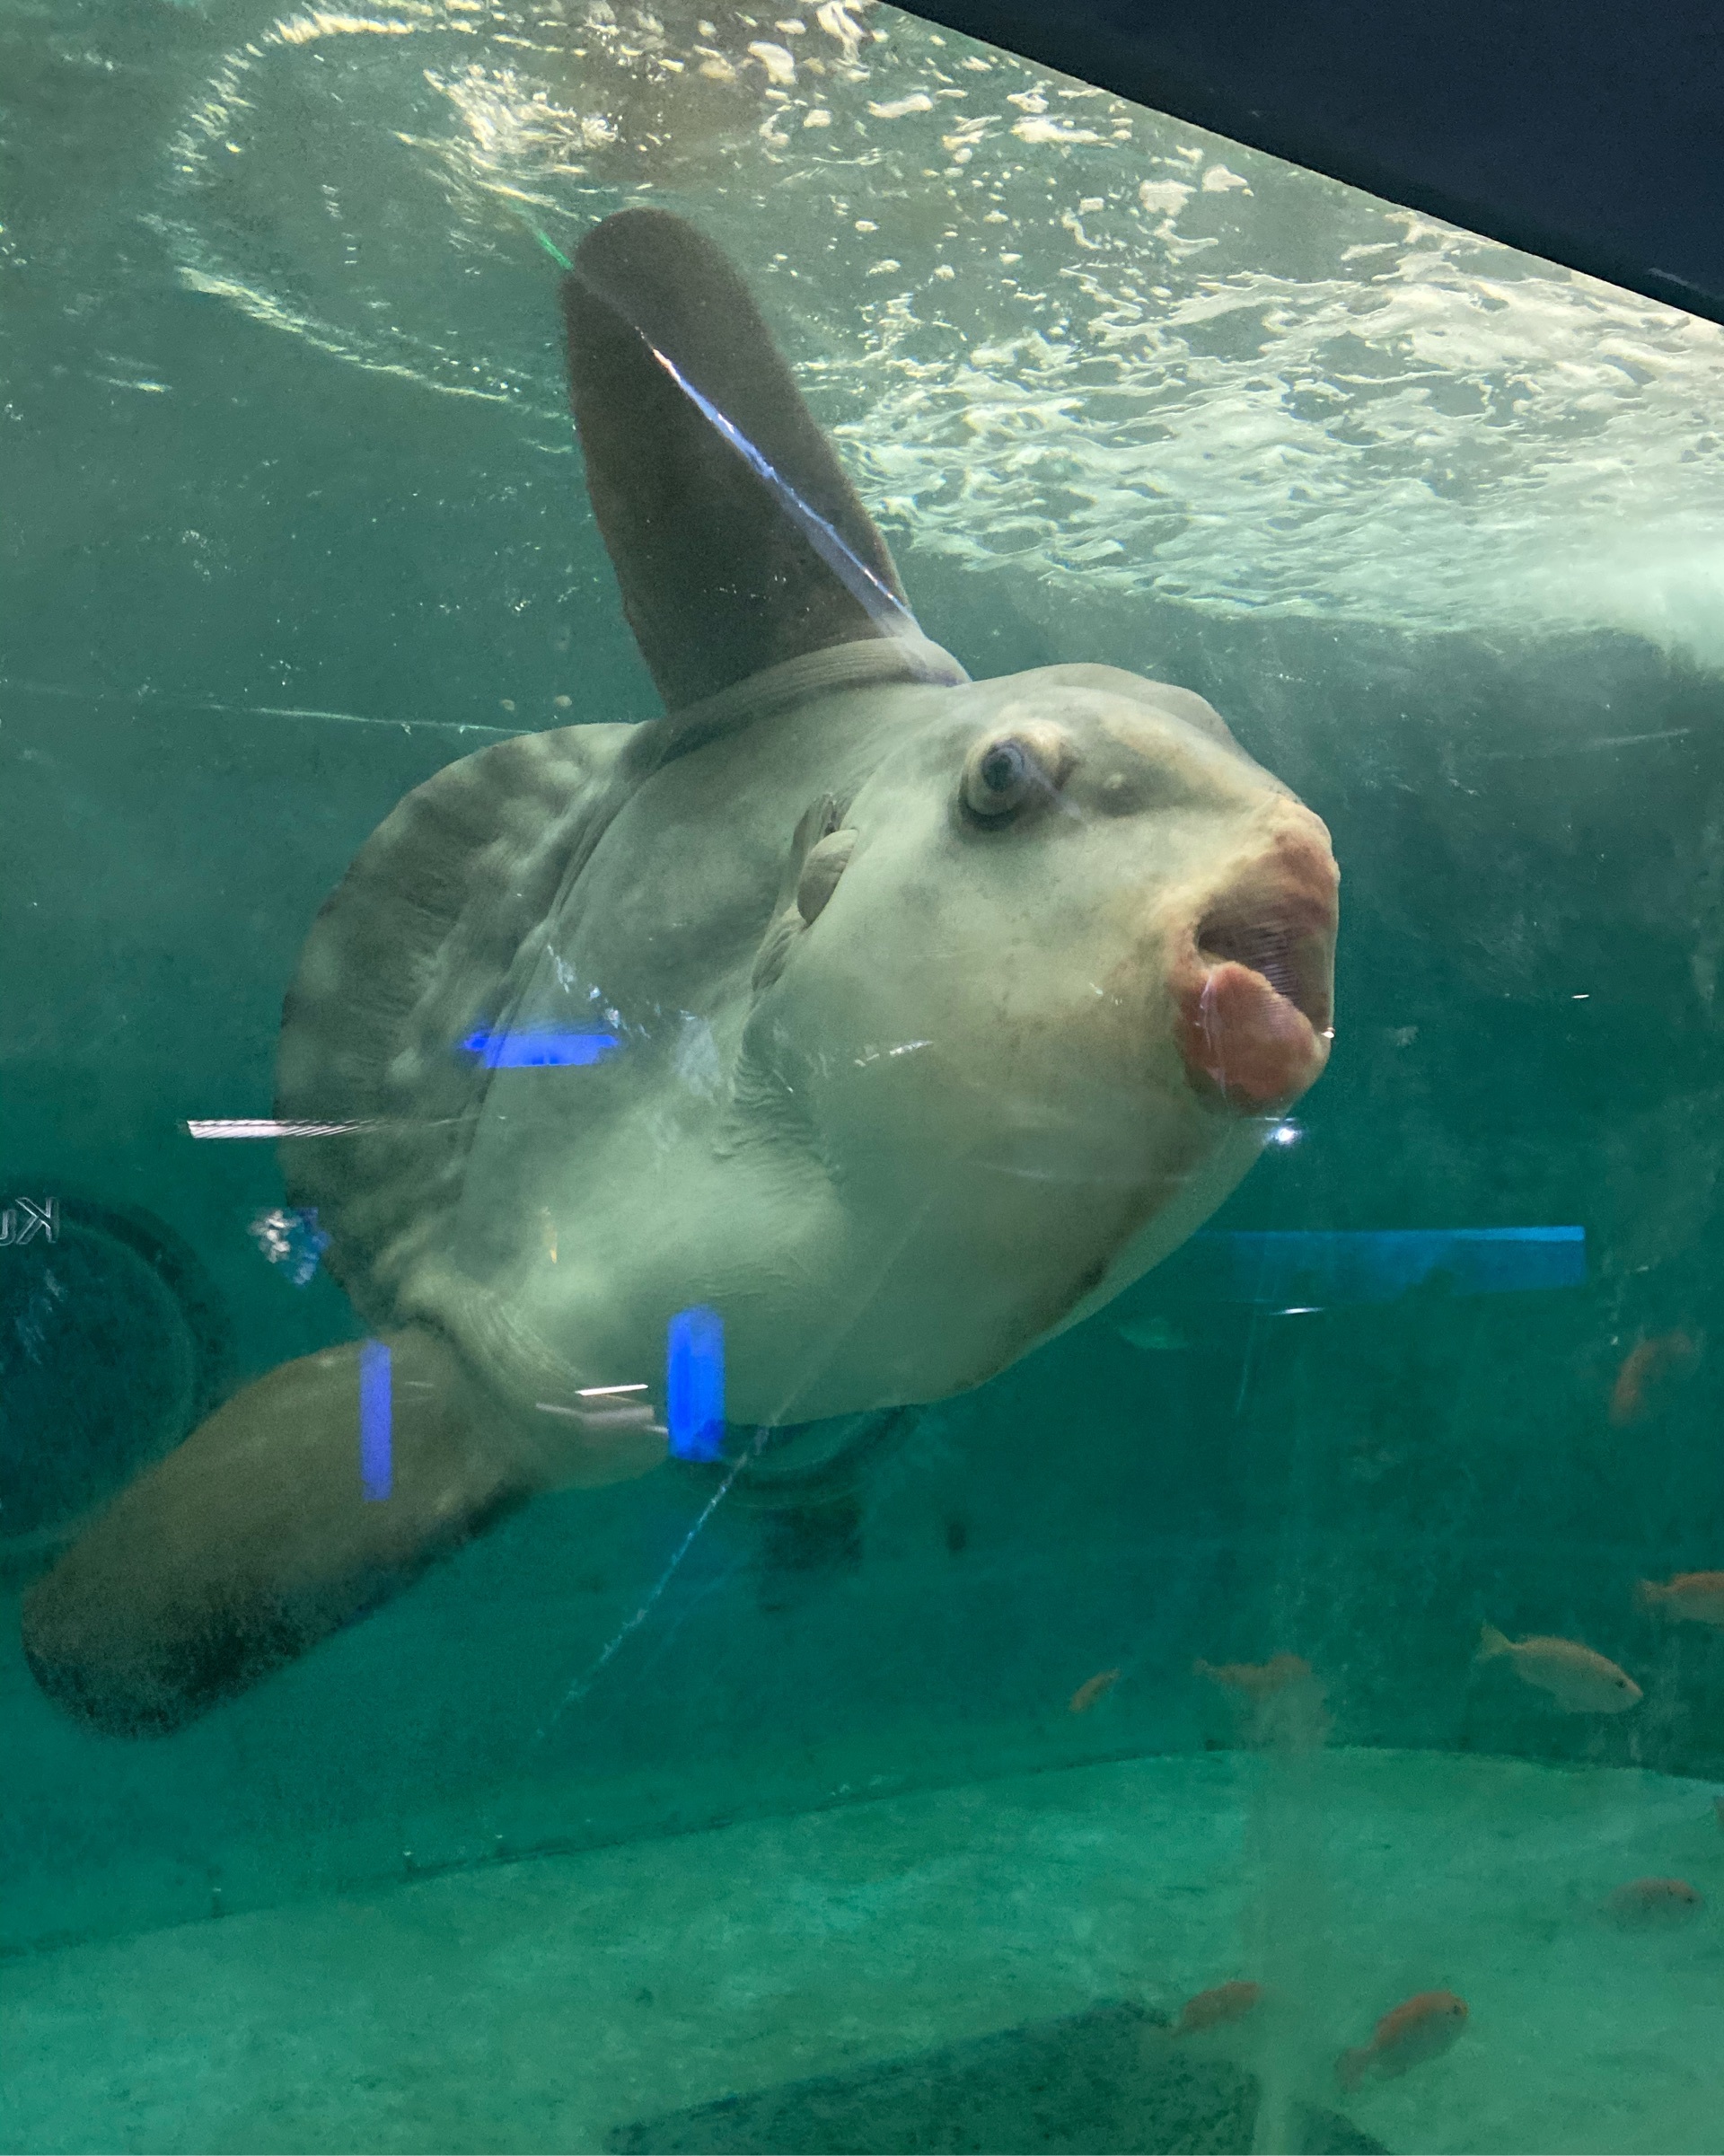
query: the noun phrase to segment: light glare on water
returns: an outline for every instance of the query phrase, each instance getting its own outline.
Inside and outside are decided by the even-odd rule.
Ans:
[[[771,26],[733,7],[476,6],[471,0],[413,0],[387,9],[292,12],[229,53],[177,129],[154,211],[185,282],[347,361],[444,392],[515,404],[548,453],[568,449],[558,355],[546,337],[541,234],[567,254],[598,216],[641,196],[688,209],[748,267],[810,393],[913,576],[918,553],[1066,589],[1147,595],[1212,609],[1348,618],[1418,631],[1623,629],[1710,663],[1724,655],[1724,440],[1716,426],[1724,330],[1397,207],[881,6],[825,4]]]

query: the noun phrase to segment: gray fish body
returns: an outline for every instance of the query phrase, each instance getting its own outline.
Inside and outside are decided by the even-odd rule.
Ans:
[[[519,736],[452,766],[406,798],[367,842],[314,925],[286,999],[277,1071],[279,1117],[323,1133],[284,1141],[287,1190],[330,1236],[327,1262],[391,1358],[389,1497],[374,1501],[355,1464],[378,1439],[361,1402],[376,1351],[353,1342],[291,1361],[240,1391],[112,1502],[31,1591],[22,1639],[39,1683],[79,1720],[128,1735],[173,1729],[295,1659],[541,1493],[651,1473],[665,1435],[642,1411],[582,1408],[586,1388],[658,1386],[671,1320],[699,1306],[722,1319],[729,1419],[781,1430],[761,1465],[805,1492],[849,1452],[904,1421],[881,1412],[971,1387],[1098,1307],[1187,1236],[1246,1172],[1265,1124],[1321,1073],[1330,1038],[1336,872],[1323,824],[1238,749],[1201,697],[1112,668],[1076,664],[977,683],[917,629],[892,560],[729,263],[679,218],[634,209],[594,228],[564,288],[572,398],[593,507],[665,718]]]
[[[501,1395],[519,1404],[656,1373],[670,1316],[698,1303],[724,1316],[733,1419],[778,1424],[939,1397],[978,1383],[1126,1285],[1207,1217],[1255,1157],[1262,1125],[1199,1082],[1181,1050],[1175,973],[1201,918],[1281,849],[1326,857],[1316,821],[1238,751],[1199,700],[1110,669],[1073,665],[978,684],[932,647],[880,640],[829,647],[646,728],[581,727],[490,750],[431,781],[379,833],[314,935],[288,1007],[279,1105],[284,1117],[375,1125],[361,1134],[286,1145],[293,1194],[334,1232],[333,1263],[374,1327],[430,1323]],[[963,779],[992,743],[1026,740],[1062,764],[1058,783],[997,823],[968,812]],[[488,1069],[461,1045],[481,1028],[531,1034],[611,1024],[620,1046],[593,1067]],[[394,975],[420,984],[413,1004],[370,1001],[366,983]],[[456,874],[444,788],[458,796],[470,875]],[[805,885],[814,855],[841,858],[811,902]],[[487,919],[505,911],[511,951]]]

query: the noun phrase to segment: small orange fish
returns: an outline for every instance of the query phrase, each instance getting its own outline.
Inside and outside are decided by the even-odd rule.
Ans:
[[[1640,1420],[1648,1411],[1647,1389],[1673,1370],[1697,1360],[1699,1350],[1692,1337],[1679,1329],[1640,1341],[1623,1360],[1618,1370],[1611,1395],[1610,1420],[1620,1428]]]
[[[1469,2014],[1466,2003],[1452,1992],[1438,1990],[1414,1995],[1381,2018],[1368,2044],[1343,2052],[1336,2063],[1336,2077],[1343,2089],[1355,2090],[1368,2075],[1386,2079],[1398,2077],[1412,2066],[1444,2053],[1465,2030]]]
[[[1639,1581],[1635,1597],[1641,1608],[1657,1609],[1670,1618],[1724,1627],[1724,1570],[1678,1574],[1663,1583],[1644,1580]]]
[[[1506,1657],[1521,1680],[1550,1694],[1564,1712],[1612,1713],[1628,1711],[1642,1699],[1641,1689],[1616,1665],[1579,1642],[1541,1635],[1513,1643],[1493,1625],[1483,1624],[1476,1660],[1486,1661]]]
[[[1097,1673],[1077,1688],[1069,1703],[1069,1712],[1074,1715],[1085,1713],[1113,1688],[1121,1677],[1121,1670],[1116,1668]]]
[[[1698,1914],[1704,1905],[1702,1895],[1684,1879],[1649,1878],[1638,1879],[1616,1888],[1605,1902],[1605,1914],[1623,1930],[1660,1929],[1683,1923]]]
[[[1194,1673],[1259,1703],[1290,1686],[1309,1682],[1314,1675],[1311,1665],[1302,1657],[1280,1652],[1262,1665],[1236,1664],[1216,1666],[1200,1659],[1193,1665]]]
[[[1220,2025],[1240,2021],[1257,2006],[1262,1996],[1263,1987],[1259,1983],[1236,1980],[1205,1990],[1185,2002],[1173,2033],[1175,2037],[1188,2037]]]

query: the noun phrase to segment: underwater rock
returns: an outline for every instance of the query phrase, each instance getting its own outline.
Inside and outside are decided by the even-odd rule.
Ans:
[[[1103,2002],[1075,2014],[1025,2025],[900,2059],[785,2084],[620,2126],[608,2134],[603,2146],[619,2156],[934,2156],[939,2152],[1009,2151],[1016,2156],[1069,2152],[1073,2156],[1242,2155],[1253,2149],[1260,2092],[1254,2076],[1226,2062],[1192,2059],[1167,2043],[1165,2021],[1131,2002]],[[1384,2145],[1334,2112],[1306,2108],[1295,2156],[1386,2156]]]

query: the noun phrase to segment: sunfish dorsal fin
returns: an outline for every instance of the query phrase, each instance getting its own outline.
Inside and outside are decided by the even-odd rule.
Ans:
[[[683,708],[785,660],[874,637],[919,636],[887,549],[804,401],[741,277],[720,251],[679,217],[659,209],[629,209],[609,217],[587,233],[563,286],[572,403],[592,501],[638,644],[670,710]]]

